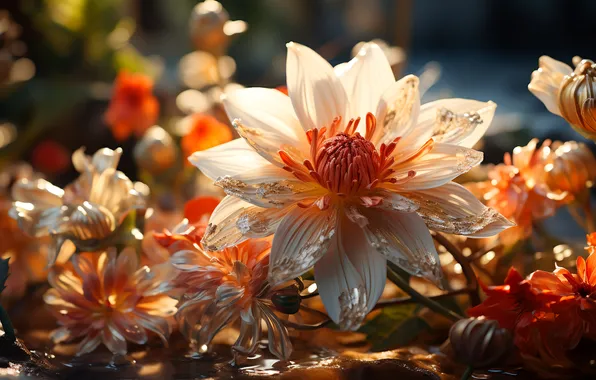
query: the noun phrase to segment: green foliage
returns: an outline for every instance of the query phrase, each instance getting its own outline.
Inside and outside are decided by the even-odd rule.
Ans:
[[[412,303],[385,307],[380,314],[361,327],[359,331],[367,335],[367,339],[372,345],[372,351],[381,351],[409,344],[420,332],[429,328],[428,324],[421,318],[417,314],[422,307]]]

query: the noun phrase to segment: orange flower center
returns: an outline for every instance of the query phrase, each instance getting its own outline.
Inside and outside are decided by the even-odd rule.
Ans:
[[[292,173],[299,179],[305,182],[315,182],[327,189],[332,193],[339,196],[348,196],[361,195],[373,189],[381,182],[398,182],[390,176],[394,171],[391,167],[395,161],[391,155],[395,148],[399,137],[388,144],[381,144],[379,151],[370,140],[376,127],[376,119],[370,112],[366,117],[366,130],[364,138],[356,130],[360,122],[360,118],[350,120],[343,131],[337,131],[341,123],[341,118],[337,117],[329,128],[314,129],[307,131],[307,137],[310,144],[310,159],[305,160],[301,163],[288,152],[283,150],[279,152],[281,158],[285,165],[284,169]]]

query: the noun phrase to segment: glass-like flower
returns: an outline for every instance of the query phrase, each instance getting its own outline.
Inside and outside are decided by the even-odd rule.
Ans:
[[[13,203],[10,215],[17,220],[21,229],[27,233],[37,237],[50,236],[53,242],[48,259],[52,265],[60,253],[61,258],[66,258],[74,252],[75,246],[84,251],[92,250],[101,245],[102,240],[109,238],[121,224],[124,219],[132,210],[145,207],[148,190],[144,183],[134,183],[116,168],[123,150],[103,148],[96,152],[92,157],[85,155],[83,149],[77,150],[72,157],[74,166],[80,173],[80,177],[63,190],[42,179],[32,180],[22,179],[12,187]],[[68,240],[75,244],[65,244]]]
[[[123,141],[129,138],[133,132],[137,137],[141,137],[145,131],[155,124],[159,115],[159,103],[157,99],[153,94],[153,83],[152,79],[142,74],[134,73],[120,72],[115,80],[112,98],[108,109],[105,114],[105,121],[110,127],[114,138],[118,141]]]
[[[488,206],[498,211],[507,218],[514,221],[518,226],[505,232],[499,236],[505,244],[513,243],[530,235],[532,230],[532,222],[552,216],[559,205],[558,201],[566,195],[552,193],[543,181],[547,160],[552,153],[548,141],[539,148],[537,139],[533,139],[525,147],[517,147],[513,150],[513,154],[506,153],[503,162],[490,170],[488,181],[470,184],[466,186],[474,193]]]
[[[532,78],[528,88],[532,93],[542,101],[550,112],[562,117],[571,124],[576,131],[588,138],[592,139],[596,138],[596,64],[590,60],[574,58],[575,70],[564,63],[547,56],[542,56],[539,60],[539,68],[532,73]]]
[[[277,307],[274,303],[276,299],[289,299],[300,300],[296,287],[273,287],[268,284],[267,279],[271,239],[250,239],[235,246],[226,248],[220,251],[204,251],[191,234],[186,240],[184,235],[174,236],[170,242],[176,245],[169,248],[175,250],[171,262],[181,273],[175,281],[176,287],[183,287],[183,294],[180,300],[178,317],[182,333],[190,339],[192,348],[200,353],[206,352],[214,336],[225,326],[239,325],[239,336],[232,348],[235,352],[245,355],[253,354],[258,348],[258,344],[264,334],[263,325],[267,325],[267,330],[270,352],[281,359],[287,359],[293,350],[286,328],[274,311]],[[299,300],[295,305],[300,306]]]
[[[333,67],[308,47],[291,42],[288,46],[287,71],[288,96],[274,89],[250,88],[229,93],[223,101],[227,112],[241,138],[207,151],[194,153],[189,159],[229,195],[213,213],[204,241],[207,248],[217,250],[248,238],[268,236],[276,231],[271,252],[270,281],[280,283],[298,276],[314,265],[318,288],[330,317],[344,329],[355,329],[381,296],[386,277],[386,260],[390,260],[410,273],[440,282],[441,268],[429,229],[479,237],[493,235],[513,225],[495,211],[484,206],[467,189],[450,181],[481,162],[483,154],[471,149],[489,126],[496,107],[494,103],[460,99],[440,100],[420,107],[417,77],[408,76],[396,82],[383,51],[375,44],[366,44],[352,61]]]
[[[137,344],[146,344],[151,334],[156,334],[167,346],[167,339],[171,333],[177,301],[164,294],[169,288],[167,273],[160,265],[152,268],[144,266],[140,268],[136,252],[130,248],[125,249],[119,254],[112,248],[100,254],[92,253],[84,253],[74,256],[72,262],[72,269],[64,269],[59,272],[51,271],[48,280],[52,288],[45,293],[44,300],[61,327],[53,331],[51,338],[56,343],[75,341],[82,338],[78,347],[77,356],[91,352],[102,343],[114,354],[127,354],[127,341]]]

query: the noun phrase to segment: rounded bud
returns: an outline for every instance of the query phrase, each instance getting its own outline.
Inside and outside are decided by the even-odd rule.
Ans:
[[[463,319],[455,323],[451,328],[449,334],[450,343],[455,355],[455,359],[462,363],[475,368],[480,368],[490,366],[496,364],[506,356],[512,347],[512,337],[508,330],[499,327],[498,322],[493,320],[489,320],[483,317]]]
[[[175,162],[177,155],[177,148],[171,136],[162,128],[158,126],[152,126],[145,134],[141,140],[135,147],[133,153],[136,162],[141,168],[153,174],[157,174],[171,167]]]
[[[573,72],[569,75],[565,76],[559,88],[557,100],[558,106],[562,117],[566,119],[580,134],[592,139],[596,138],[596,65],[593,61],[584,59],[579,62]]]
[[[277,310],[285,314],[294,314],[298,312],[300,308],[301,300],[299,289],[295,286],[285,288],[275,291],[271,297],[271,301]]]
[[[216,56],[224,55],[230,41],[230,37],[235,34],[243,32],[246,28],[246,24],[242,21],[230,21],[228,13],[222,5],[222,4],[215,0],[207,0],[197,4],[193,9],[189,22],[190,35],[193,43],[196,49],[208,52]]]
[[[596,159],[591,151],[585,144],[574,141],[569,141],[564,143],[556,142],[551,145],[551,153],[547,159],[544,168],[544,180],[552,194],[554,199],[558,199],[562,196],[570,200],[583,197],[586,195],[588,189],[592,187],[596,178]]]

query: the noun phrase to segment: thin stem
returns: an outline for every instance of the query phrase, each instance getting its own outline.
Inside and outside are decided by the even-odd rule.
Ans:
[[[483,248],[476,251],[466,257],[467,261],[471,262],[471,263],[479,259],[491,251],[495,251],[502,246],[500,245],[502,244],[497,244],[488,248]]]
[[[11,341],[13,343],[16,339],[15,331],[9,316],[5,309],[1,306],[0,307],[0,322],[2,325],[3,329],[5,333],[5,337]]]
[[[475,291],[469,293],[470,301],[473,306],[479,305],[481,301],[478,292],[478,281],[475,273],[470,264],[470,263],[460,250],[443,235],[441,233],[435,232],[432,237],[447,250],[461,266],[464,275],[470,288],[475,289]]]
[[[416,302],[412,297],[399,297],[390,299],[380,300],[372,309],[379,309],[385,307],[411,303]],[[433,296],[427,297],[432,300],[436,301],[451,297],[469,293],[477,290],[474,289],[465,288],[461,288],[463,289],[453,290],[448,292]]]
[[[462,375],[461,380],[468,380],[470,378],[473,373],[473,367],[469,366],[468,366]]]
[[[588,227],[585,222],[586,222],[581,216],[578,212],[577,208],[573,204],[569,204],[571,205],[568,205],[567,209],[574,220],[580,227],[586,231],[588,231]]]
[[[457,321],[463,318],[463,317],[432,300],[413,289],[406,280],[401,277],[395,270],[395,264],[388,262],[387,273],[388,278],[397,286],[411,297],[413,301],[417,302],[433,311],[434,311],[453,321]]]

